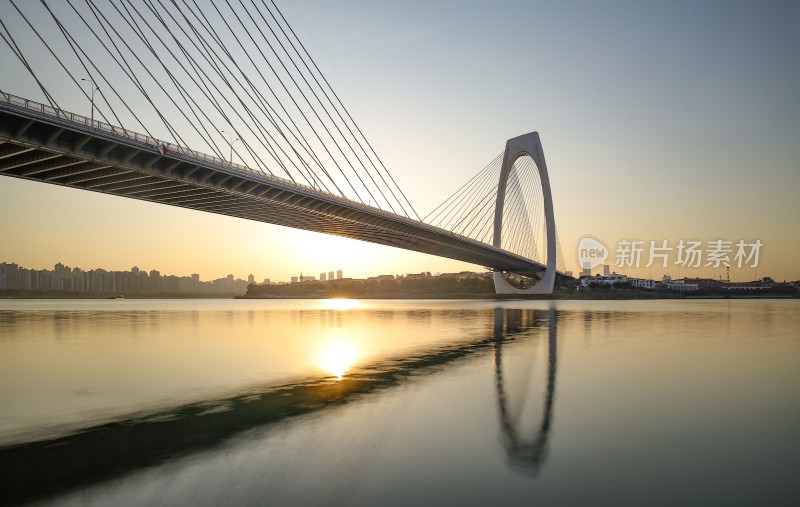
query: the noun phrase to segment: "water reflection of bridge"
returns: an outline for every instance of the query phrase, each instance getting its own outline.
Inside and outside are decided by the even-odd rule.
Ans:
[[[314,414],[404,384],[411,378],[441,371],[443,366],[453,365],[461,360],[493,352],[499,413],[505,448],[512,464],[538,471],[544,462],[551,425],[555,386],[556,340],[556,311],[545,311],[496,308],[492,314],[492,324],[482,336],[468,341],[440,346],[434,350],[366,365],[337,381],[331,377],[308,379],[282,386],[271,386],[225,398],[180,406],[156,413],[91,427],[64,437],[0,448],[0,471],[4,484],[0,498],[0,505],[13,505],[96,484],[188,455],[218,447],[233,437],[252,429],[289,422],[298,416]],[[503,346],[538,338],[547,329],[549,347],[547,385],[542,419],[534,441],[525,440],[509,414]]]
[[[551,308],[543,319],[540,315],[534,315],[535,319],[542,319],[531,324],[525,323],[523,312],[519,310],[505,310],[496,307],[494,315],[494,325],[495,347],[494,353],[495,375],[501,429],[503,433],[505,447],[510,463],[538,473],[546,458],[547,445],[550,435],[555,395],[557,358],[557,314],[555,308]],[[503,358],[503,346],[514,333],[519,333],[546,320],[548,336],[547,379],[541,419],[538,426],[536,436],[530,440],[523,437],[519,428],[509,413]]]

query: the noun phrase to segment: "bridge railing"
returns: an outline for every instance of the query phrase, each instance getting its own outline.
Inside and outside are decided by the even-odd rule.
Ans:
[[[236,163],[184,147],[143,134],[97,120],[32,100],[17,96],[0,90],[0,100],[19,107],[42,114],[76,123],[86,128],[97,130],[136,141],[153,147],[154,151],[160,150],[162,146],[166,147],[169,154],[177,154],[228,167],[264,178],[278,181],[286,185],[328,196],[337,200],[344,200],[353,205],[366,209],[373,208],[360,202],[297,182],[292,180],[255,170],[245,165]],[[405,219],[409,218],[401,215],[396,216]],[[380,209],[384,212],[391,213],[387,211]]]
[[[50,116],[67,120],[87,127],[130,139],[152,146],[156,149],[166,146],[168,152],[181,154],[207,161],[233,167],[240,170],[258,174],[263,174],[244,165],[227,161],[219,158],[146,135],[84,116],[35,101],[0,91],[0,98],[8,103]]]

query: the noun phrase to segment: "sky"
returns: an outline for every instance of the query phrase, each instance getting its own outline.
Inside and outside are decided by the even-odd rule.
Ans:
[[[778,280],[800,280],[797,225],[800,214],[800,33],[796,28],[800,5],[794,2],[428,2],[310,1],[290,0],[277,3],[414,206],[424,216],[501,152],[507,139],[536,130],[540,134],[550,175],[558,232],[568,270],[578,272],[577,242],[588,234],[613,249],[620,240],[667,241],[672,247],[682,240],[763,242],[758,269],[731,269],[734,281],[769,275]],[[50,268],[57,262],[84,268],[129,269],[133,266],[179,275],[199,273],[204,281],[228,275],[286,280],[293,275],[343,269],[346,276],[480,270],[478,266],[360,242],[222,216],[4,177],[0,179],[0,260],[38,269]],[[43,101],[2,44],[0,58],[9,71],[0,75],[1,90]],[[626,268],[626,274],[637,276],[679,275],[673,254],[668,268]],[[77,95],[64,102],[67,109],[88,114],[89,104]],[[681,269],[680,276],[722,276],[720,269]],[[12,19],[7,3],[0,8],[0,18]]]

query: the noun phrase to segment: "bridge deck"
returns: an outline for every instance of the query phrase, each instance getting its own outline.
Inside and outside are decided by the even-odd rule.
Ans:
[[[167,155],[161,155],[161,141],[45,105],[0,92],[0,174],[4,175],[165,204],[357,239],[463,261],[502,271],[530,274],[544,270],[542,264],[515,254],[427,224],[279,178],[264,175],[237,164],[230,164],[204,154],[167,144]]]

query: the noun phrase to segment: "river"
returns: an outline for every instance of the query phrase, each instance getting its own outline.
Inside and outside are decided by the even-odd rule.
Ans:
[[[0,505],[449,505],[796,505],[800,495],[800,302],[793,300],[551,301],[231,300],[3,300],[0,309]]]

